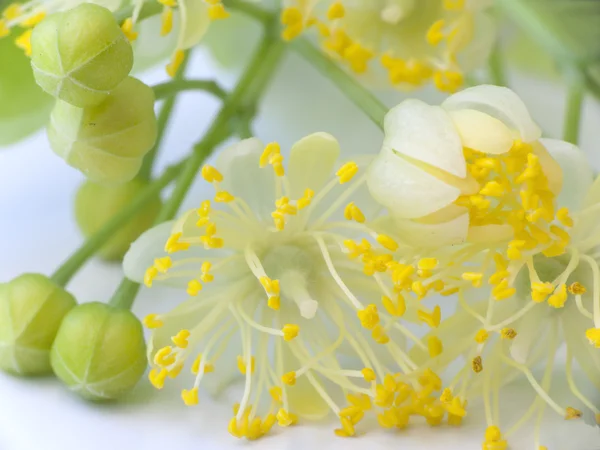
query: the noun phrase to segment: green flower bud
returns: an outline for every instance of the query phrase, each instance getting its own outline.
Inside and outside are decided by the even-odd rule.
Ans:
[[[68,313],[62,322],[51,351],[51,362],[54,372],[70,389],[88,400],[97,401],[116,399],[131,390],[138,382],[146,368],[146,349],[142,326],[137,317],[128,310],[118,309],[100,302],[94,302],[79,305]]]
[[[75,215],[77,223],[84,236],[89,237],[97,231],[116,214],[128,206],[134,198],[148,186],[147,182],[136,178],[126,184],[115,186],[108,186],[86,181],[78,190],[75,201]],[[160,198],[158,194],[144,208],[127,223],[120,228],[101,248],[98,253],[103,258],[109,260],[121,260],[133,241],[134,241],[147,229],[153,224],[161,206]]]
[[[39,274],[24,274],[9,282],[0,284],[0,369],[19,375],[39,375],[51,372],[50,359],[50,349],[63,318],[76,304],[75,298],[46,276]]]
[[[36,81],[46,92],[73,105],[81,107],[99,104],[106,98],[111,90],[117,87],[130,72],[133,64],[133,52],[130,44],[110,11],[102,6],[90,3],[84,3],[70,10],[51,15],[34,28],[31,38],[32,53],[31,63]]]
[[[102,183],[123,183],[133,179],[140,169],[144,155],[152,148],[156,140],[157,128],[154,110],[154,94],[152,89],[137,79],[128,76],[100,105],[80,108],[59,100],[52,111],[48,128],[48,136],[52,149],[72,166],[80,170],[92,181]]]

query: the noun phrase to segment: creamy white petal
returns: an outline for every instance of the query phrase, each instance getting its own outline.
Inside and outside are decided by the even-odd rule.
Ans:
[[[392,108],[385,116],[384,127],[385,136],[383,146],[390,148],[399,153],[429,164],[461,178],[466,177],[466,167],[460,139],[452,121],[446,112],[438,106],[431,106],[419,100],[409,99]]]
[[[153,264],[154,259],[164,254],[164,247],[167,240],[171,234],[171,231],[174,221],[168,221],[154,227],[143,233],[130,247],[123,260],[123,269],[125,276],[131,280],[139,283],[143,282],[145,271]]]
[[[208,6],[204,0],[180,0],[178,3],[178,8],[180,12],[180,24],[177,48],[183,50],[190,48],[198,44],[207,31],[210,24],[210,19],[208,15]]]
[[[471,149],[490,154],[502,154],[508,152],[512,146],[515,138],[514,134],[504,123],[497,119],[484,113],[471,109],[463,109],[465,110],[450,111],[449,114],[460,136],[463,146]]]
[[[481,67],[488,59],[497,37],[497,30],[496,21],[487,12],[477,12],[474,17],[474,28],[472,38],[466,47],[462,49],[458,55],[459,65],[465,73]],[[477,6],[481,10],[485,9],[478,4]],[[480,4],[484,0],[477,0]]]
[[[405,160],[390,150],[384,148],[368,169],[367,183],[371,194],[376,201],[388,208],[391,214],[398,218],[416,218],[428,215],[448,205],[457,199],[460,194],[460,190],[447,184]]]
[[[510,128],[519,132],[522,140],[526,142],[531,142],[537,140],[541,135],[541,130],[533,120],[530,115],[523,101],[511,90],[504,87],[489,85],[482,85],[469,88],[454,94],[444,101],[442,107],[449,111],[468,109],[474,109],[496,118],[504,123]]]
[[[584,206],[587,207],[594,205],[600,202],[600,176],[597,176],[588,190],[587,195],[586,193],[585,199]]]
[[[271,165],[261,168],[259,166],[259,160],[265,146],[258,138],[249,138],[241,141],[222,150],[217,159],[216,167],[224,175],[224,180],[221,184],[221,188],[244,200],[259,217],[269,217],[275,206],[275,177]]]
[[[540,139],[540,143],[545,147],[548,152],[558,164],[562,170],[562,189],[558,198],[558,205],[568,207],[574,211],[579,210],[583,204],[584,198],[593,183],[593,170],[584,152],[576,146],[570,143],[564,141],[552,139]],[[545,172],[548,169],[544,167]]]
[[[532,348],[541,338],[540,328],[546,324],[547,316],[544,310],[549,308],[548,304],[542,303],[534,306],[516,325],[515,328],[517,335],[513,340],[510,347],[510,353],[513,359],[519,363],[526,364],[530,362],[529,358]],[[532,301],[529,299],[524,299],[524,301]]]
[[[432,248],[447,245],[454,245],[466,242],[469,226],[469,215],[466,213],[446,222],[435,224],[425,224],[405,219],[398,219],[395,221],[396,225],[396,231],[407,244],[418,247]]]
[[[331,175],[335,164],[340,154],[340,146],[337,140],[331,134],[321,132],[309,135],[296,142],[291,148],[287,173],[290,183],[292,199],[297,199],[303,196],[304,191],[309,188],[316,192],[321,188]]]

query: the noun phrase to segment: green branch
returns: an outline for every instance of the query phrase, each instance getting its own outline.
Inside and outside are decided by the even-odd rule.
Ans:
[[[153,86],[153,88],[155,95],[157,101],[174,95],[182,91],[195,90],[199,90],[204,91],[222,100],[227,97],[227,92],[216,82],[212,80],[184,79],[179,80],[175,79],[175,80],[163,83]]]

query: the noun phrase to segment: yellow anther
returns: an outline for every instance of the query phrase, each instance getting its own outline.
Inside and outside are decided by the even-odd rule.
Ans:
[[[172,347],[166,346],[156,352],[153,360],[156,365],[163,367],[168,366],[174,363],[176,358],[175,354],[172,353]]]
[[[190,246],[190,243],[184,242],[179,242],[179,240],[182,236],[182,232],[178,232],[171,235],[167,241],[164,248],[165,252],[170,253],[174,253],[176,252],[188,250]]]
[[[215,20],[220,20],[228,18],[231,15],[225,10],[223,3],[218,3],[220,4],[216,4],[209,6],[208,10],[209,18],[214,21]]]
[[[197,296],[200,291],[202,290],[203,286],[198,280],[192,280],[188,282],[187,289],[186,291],[188,295],[193,296]]]
[[[210,200],[206,200],[201,203],[201,204],[197,211],[198,216],[202,218],[205,218],[209,216],[211,209],[211,204]]]
[[[370,382],[375,381],[376,377],[374,370],[370,368],[365,368],[361,370],[361,372],[365,381]]]
[[[273,426],[275,424],[277,420],[275,415],[271,413],[265,417],[265,418],[261,425],[261,431],[263,435],[268,433]]]
[[[298,325],[292,324],[286,324],[282,329],[284,341],[290,341],[299,335],[300,328]]]
[[[204,244],[206,248],[210,248],[214,249],[223,247],[224,243],[223,239],[214,237],[201,236],[201,240]],[[201,281],[205,281],[204,279]]]
[[[181,49],[177,49],[173,54],[170,61],[165,68],[167,73],[170,77],[174,77],[177,73],[180,67],[184,60],[185,56],[185,52]]]
[[[242,375],[246,375],[247,369],[246,360],[239,355],[237,357],[237,365],[238,369]],[[251,374],[254,373],[255,369],[255,358],[256,357],[252,356],[250,366]]]
[[[532,293],[531,291],[532,300],[537,303],[544,302],[546,299],[555,289],[553,284],[549,282],[532,282],[531,285]]]
[[[484,187],[479,192],[481,195],[497,197],[502,197],[504,194],[504,190],[501,184],[496,181],[491,181],[486,183]]]
[[[451,93],[456,92],[464,83],[464,77],[462,73],[453,71],[439,71],[434,73],[434,77],[433,77],[435,86],[441,91]]]
[[[276,417],[278,422],[278,425],[282,427],[286,427],[292,425],[294,425],[297,421],[297,417],[294,413],[290,413],[286,410],[282,408],[280,408],[277,413]]]
[[[444,0],[443,5],[445,10],[450,11],[459,11],[463,9],[465,5],[465,0]]]
[[[472,363],[472,370],[476,373],[480,373],[483,369],[483,365],[481,356],[476,356],[478,357],[473,358]]]
[[[497,285],[500,283],[510,275],[510,271],[503,270],[498,272],[497,272],[488,279],[488,283],[492,285]]]
[[[274,310],[279,310],[280,308],[280,297],[277,295],[273,296],[270,296],[267,301],[268,307]]]
[[[364,215],[360,209],[353,203],[355,202],[351,202],[345,207],[344,214],[345,219],[349,220],[353,220],[359,223],[364,223],[366,219]]]
[[[597,348],[600,348],[600,329],[598,328],[591,328],[586,331],[586,337],[592,345],[593,345]]]
[[[422,270],[426,270],[430,271],[435,269],[439,263],[439,261],[435,258],[423,258],[418,261],[418,269]]]
[[[281,377],[283,383],[287,385],[292,386],[296,384],[296,372],[292,371],[285,374]]]
[[[149,380],[153,386],[157,389],[163,389],[164,385],[167,375],[167,370],[163,368],[159,371],[158,369],[154,368],[149,373]]]
[[[46,13],[43,11],[40,12],[23,20],[19,23],[22,27],[27,28],[32,28],[36,26],[38,24],[46,17]]]
[[[173,8],[177,7],[177,1],[175,0],[157,0],[158,2],[164,6],[170,7]]]
[[[391,251],[395,251],[398,249],[398,245],[396,241],[392,238],[389,236],[383,234],[379,234],[377,237],[377,242],[379,242],[382,246]]]
[[[497,285],[491,290],[495,300],[499,301],[504,300],[511,297],[516,293],[516,289],[508,286],[508,280],[504,279]]]
[[[567,420],[578,419],[582,417],[582,412],[572,407],[567,407],[565,410],[565,419]]]
[[[183,349],[187,348],[188,344],[188,339],[190,335],[190,331],[185,329],[181,329],[176,335],[172,337],[172,342],[178,347]]]
[[[451,402],[454,398],[452,391],[450,388],[445,388],[442,393],[440,397],[440,401],[443,403],[447,403]]]
[[[429,44],[433,46],[437,45],[444,39],[444,35],[443,30],[445,26],[445,22],[442,18],[432,24],[428,30],[426,35],[426,39]]]
[[[556,289],[552,295],[548,299],[548,304],[555,308],[562,308],[565,304],[568,296],[566,286],[565,284],[560,284]]]
[[[474,287],[481,287],[483,278],[483,273],[475,272],[466,272],[462,274],[462,279],[466,281],[470,281]]]
[[[486,430],[484,435],[486,442],[497,442],[501,440],[502,438],[502,434],[500,430],[497,426],[489,426]]]
[[[227,203],[232,202],[235,198],[232,194],[226,191],[220,191],[215,194],[215,199],[214,197],[215,202],[223,203]]]
[[[568,286],[568,292],[574,295],[581,295],[586,294],[587,290],[582,284],[578,282],[575,282]]]
[[[144,277],[144,284],[148,287],[152,287],[152,284],[154,280],[158,274],[158,269],[157,271],[156,267],[152,266],[146,270]]]
[[[379,324],[372,329],[372,334],[371,332],[372,337],[375,341],[376,342],[383,345],[383,344],[387,344],[390,340],[389,336],[386,333],[384,328]]]
[[[405,314],[406,310],[406,305],[404,297],[400,294],[398,294],[397,299],[395,304],[389,297],[385,296],[382,297],[382,303],[386,310],[389,314],[395,317],[401,317]]]
[[[166,256],[167,257],[158,258],[154,260],[154,266],[158,271],[162,273],[167,273],[168,269],[172,267],[172,261],[170,257]]]
[[[441,310],[438,304],[431,313],[423,310],[418,310],[417,313],[419,320],[426,323],[428,325],[433,328],[437,328],[439,326],[441,319]]]
[[[367,411],[372,409],[371,399],[368,395],[364,394],[347,394],[346,397],[347,401],[352,405],[358,408],[363,411]]]
[[[357,315],[360,321],[362,326],[366,329],[372,330],[379,322],[379,317],[376,305],[371,304],[362,310],[357,311]]]
[[[212,267],[212,264],[208,261],[206,261],[202,263],[201,268],[201,278],[203,282],[208,283],[214,280],[214,276],[210,274],[210,271]]]
[[[330,6],[327,12],[327,16],[328,20],[333,20],[343,18],[345,14],[345,9],[343,4],[341,1],[337,1]]]
[[[423,299],[427,294],[429,289],[420,281],[416,281],[411,284],[411,290],[416,294],[417,294],[419,300]]]
[[[481,329],[476,333],[475,338],[474,338],[477,343],[481,344],[485,342],[486,342],[489,337],[489,333],[484,329]]]
[[[573,227],[574,223],[572,218],[570,216],[568,208],[562,208],[557,211],[556,216],[556,217],[563,226],[569,227]]]
[[[281,16],[281,23],[285,25],[295,25],[302,22],[304,20],[301,10],[296,7],[288,7],[283,10]]]
[[[15,43],[17,47],[22,49],[26,56],[31,56],[31,39],[32,29],[28,29],[17,37],[15,40]]]
[[[351,161],[343,165],[336,173],[336,175],[339,179],[340,184],[348,183],[355,176],[359,169],[358,165],[354,162]]]
[[[173,9],[169,7],[165,7],[161,15],[161,30],[160,32],[161,36],[165,36],[169,34],[172,30],[173,24]]]
[[[190,390],[185,390],[185,389],[181,391],[181,396],[183,401],[186,406],[190,406],[197,405],[199,401],[198,394],[198,389],[199,388],[195,387]]]
[[[0,20],[0,38],[7,36],[10,34],[10,30],[6,24],[5,20],[1,19]]]
[[[368,63],[370,59],[374,56],[373,52],[368,49],[357,42],[352,42],[352,44],[345,48],[343,52],[343,57],[350,66],[351,69],[356,73],[364,73],[368,68]]]
[[[427,341],[428,349],[430,357],[435,357],[439,355],[443,352],[443,346],[442,342],[438,337],[434,336],[430,336]]]
[[[240,431],[237,423],[237,419],[234,415],[230,421],[228,425],[228,432],[235,437],[240,438],[244,436]]]
[[[18,17],[22,15],[22,7],[17,3],[12,3],[6,7],[2,13],[2,17],[9,21],[17,19]]]
[[[211,237],[215,235],[217,232],[217,228],[215,223],[213,222],[209,222],[206,224],[205,235],[206,236]]]
[[[312,189],[307,188],[304,192],[304,193],[303,197],[298,200],[297,203],[297,208],[300,210],[310,205],[311,202],[313,197],[314,197],[315,193]]]
[[[281,403],[283,398],[283,393],[281,387],[277,386],[274,386],[269,389],[269,392],[274,401],[277,402]]]
[[[129,41],[132,42],[136,40],[138,36],[139,33],[134,31],[133,28],[134,27],[132,18],[126,18],[123,22],[121,26],[121,29],[124,34]]]
[[[143,320],[144,325],[148,328],[150,329],[154,329],[162,327],[164,323],[161,319],[160,321],[158,314],[147,314]]]
[[[168,371],[168,377],[174,379],[180,374],[184,366],[183,362],[179,362],[174,366],[170,369]]]
[[[500,332],[501,338],[504,339],[512,340],[513,339],[517,336],[517,332],[512,328],[503,328]]]
[[[202,359],[202,354],[198,354],[192,365],[191,372],[196,375],[199,373],[201,363]],[[206,362],[204,365],[203,373],[209,373],[214,371],[214,367],[212,363]]]
[[[259,160],[259,166],[262,168],[269,164],[269,161],[272,155],[280,153],[280,147],[277,142],[273,142],[268,144],[263,151]]]

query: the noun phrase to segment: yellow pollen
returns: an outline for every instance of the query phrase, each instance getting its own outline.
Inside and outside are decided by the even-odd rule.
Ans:
[[[125,19],[121,26],[121,29],[124,34],[129,41],[132,42],[136,40],[138,36],[137,32],[133,31],[133,22],[132,18],[128,18],[126,19]]]
[[[158,270],[154,266],[147,269],[144,276],[144,284],[148,287],[152,287],[152,284],[154,280],[158,274]]]
[[[434,310],[430,313],[423,310],[418,310],[417,313],[419,320],[426,323],[428,325],[433,328],[437,328],[439,326],[441,319],[441,310],[439,306],[435,306]]]
[[[181,395],[183,401],[186,406],[190,406],[197,405],[199,401],[198,396],[198,388],[195,387],[190,390],[182,390]]]
[[[372,337],[374,341],[378,343],[383,345],[388,343],[390,340],[389,336],[386,333],[384,328],[379,324],[372,329]]]
[[[485,329],[481,329],[476,333],[475,337],[475,341],[480,344],[486,342],[489,337],[489,333]]]
[[[231,15],[225,10],[223,3],[218,3],[220,4],[215,4],[210,6],[208,10],[209,18],[214,21],[215,20],[220,20],[228,18]]]
[[[182,329],[176,335],[172,337],[172,342],[178,347],[183,349],[187,348],[188,344],[188,339],[190,335],[190,334],[189,330]]]
[[[532,300],[537,303],[544,302],[548,296],[554,291],[554,284],[547,282],[535,282],[531,284],[532,294]]]
[[[297,416],[294,414],[290,413],[286,410],[282,408],[280,408],[277,413],[276,417],[278,422],[278,425],[282,427],[286,427],[292,425],[294,425],[297,421]]]
[[[361,370],[361,372],[365,381],[370,382],[375,381],[376,377],[375,372],[370,368],[365,368]]]
[[[17,47],[22,49],[26,56],[31,56],[31,37],[32,29],[28,29],[17,37],[15,40],[15,43]]]
[[[6,7],[2,13],[2,17],[9,21],[17,19],[18,17],[22,15],[22,10],[21,6],[17,3],[12,3]]]
[[[476,373],[480,373],[483,369],[482,359],[481,356],[476,356],[472,361],[472,370]]]
[[[148,314],[143,320],[144,325],[148,328],[150,329],[154,329],[162,327],[165,323],[161,320],[160,320],[158,315],[156,314]]]
[[[284,384],[291,386],[295,385],[296,381],[296,372],[292,371],[283,375],[281,379]]]
[[[214,201],[220,203],[227,203],[232,202],[235,198],[232,194],[227,191],[220,191],[215,194],[215,196]]]
[[[418,261],[418,268],[421,270],[429,270],[427,271],[433,270],[436,268],[439,262],[436,258],[423,258]]]
[[[568,407],[566,408],[565,419],[567,420],[578,419],[582,417],[582,412],[572,407]]]
[[[556,217],[563,226],[569,227],[573,227],[574,223],[572,218],[570,216],[568,208],[562,208],[557,211],[556,216]]]
[[[457,91],[464,83],[464,77],[461,72],[451,71],[439,71],[434,73],[434,77],[433,78],[435,86],[442,92],[453,93]]]
[[[283,393],[281,387],[277,386],[274,386],[269,389],[269,392],[274,401],[281,403],[283,398]]]
[[[473,287],[481,287],[483,278],[483,273],[471,272],[466,272],[462,274],[462,279],[466,281],[470,281],[472,283]]]
[[[327,12],[327,16],[328,20],[333,20],[343,18],[345,14],[345,9],[343,4],[341,1],[337,1],[330,6]]]
[[[172,265],[172,261],[170,257],[168,256],[167,256],[162,258],[158,258],[154,260],[154,266],[158,271],[165,274]]]
[[[304,196],[297,200],[297,209],[300,210],[310,205],[311,202],[313,197],[314,197],[315,193],[312,189],[308,188],[304,191]]]
[[[575,282],[568,286],[568,292],[574,295],[581,295],[586,294],[587,290],[582,284],[578,282]]]
[[[177,49],[173,54],[170,62],[165,67],[167,73],[170,77],[174,77],[177,73],[185,57],[185,53],[182,49]]]
[[[450,11],[459,11],[463,9],[465,5],[465,0],[444,0],[443,5],[445,10]]]
[[[443,346],[442,342],[439,338],[435,336],[432,336],[428,338],[427,346],[428,344],[428,349],[430,357],[435,357],[439,355],[443,352]]]
[[[386,310],[389,314],[395,317],[402,317],[406,310],[406,305],[404,297],[400,294],[398,294],[396,303],[394,304],[393,300],[386,296],[382,296],[382,303]]]
[[[434,46],[438,45],[444,38],[443,29],[445,25],[445,20],[441,19],[432,24],[427,32],[426,37],[427,42],[431,45]]]
[[[379,234],[377,237],[377,242],[378,242],[384,247],[388,250],[392,251],[396,251],[398,248],[398,243],[392,238],[388,236],[383,234]]]
[[[223,175],[217,169],[212,166],[208,165],[204,165],[201,170],[201,174],[204,180],[210,183],[217,182],[223,182]]]
[[[346,220],[353,220],[359,223],[364,223],[366,219],[364,215],[360,209],[353,203],[355,202],[350,202],[344,210],[344,216]]]
[[[504,339],[512,340],[513,339],[517,336],[517,332],[512,328],[503,328],[500,332],[501,338]]]
[[[194,361],[192,365],[191,372],[196,375],[199,373],[201,361],[202,361],[202,354],[199,354]],[[211,363],[207,362],[206,362],[204,366],[203,374],[204,373],[209,373],[214,371],[214,367]]]
[[[366,329],[370,330],[374,329],[379,322],[379,317],[376,305],[371,304],[362,310],[357,311],[357,315],[360,321],[362,326]]]
[[[3,19],[0,19],[0,38],[7,36],[10,34],[10,31],[6,23]]]
[[[161,36],[165,36],[169,34],[172,30],[173,24],[173,9],[169,7],[165,7],[161,15],[161,30],[160,32]]]
[[[157,389],[161,389],[165,386],[164,385],[167,375],[167,370],[163,368],[159,371],[158,369],[152,369],[149,373],[149,380],[153,386]]]
[[[238,369],[242,375],[246,375],[247,369],[246,363],[244,359],[241,355],[237,355],[237,365]],[[251,368],[251,374],[254,373],[255,369],[255,359],[253,355],[251,358],[250,370]]]
[[[164,367],[171,365],[175,362],[175,356],[172,352],[172,347],[166,346],[157,351],[154,357],[154,363],[159,366]]]
[[[182,235],[180,231],[170,236],[166,243],[164,248],[165,252],[170,253],[174,253],[176,252],[188,250],[190,246],[190,243],[178,242]]]
[[[568,296],[566,286],[565,284],[561,284],[548,299],[548,304],[555,308],[562,308],[565,304]]]
[[[192,280],[188,282],[187,289],[186,291],[188,295],[193,296],[197,296],[200,291],[202,290],[203,286],[198,280]]]
[[[32,28],[36,26],[38,24],[46,17],[46,13],[43,11],[21,21],[20,25],[25,28]]]
[[[344,184],[352,180],[353,177],[355,176],[359,169],[358,165],[354,162],[351,161],[343,165],[336,173],[336,175],[339,179],[340,184]]]
[[[286,324],[282,329],[284,341],[290,341],[299,335],[300,328],[298,325],[290,324]]]
[[[585,334],[590,343],[596,347],[596,348],[600,348],[600,329],[596,328],[592,328],[587,330]]]

